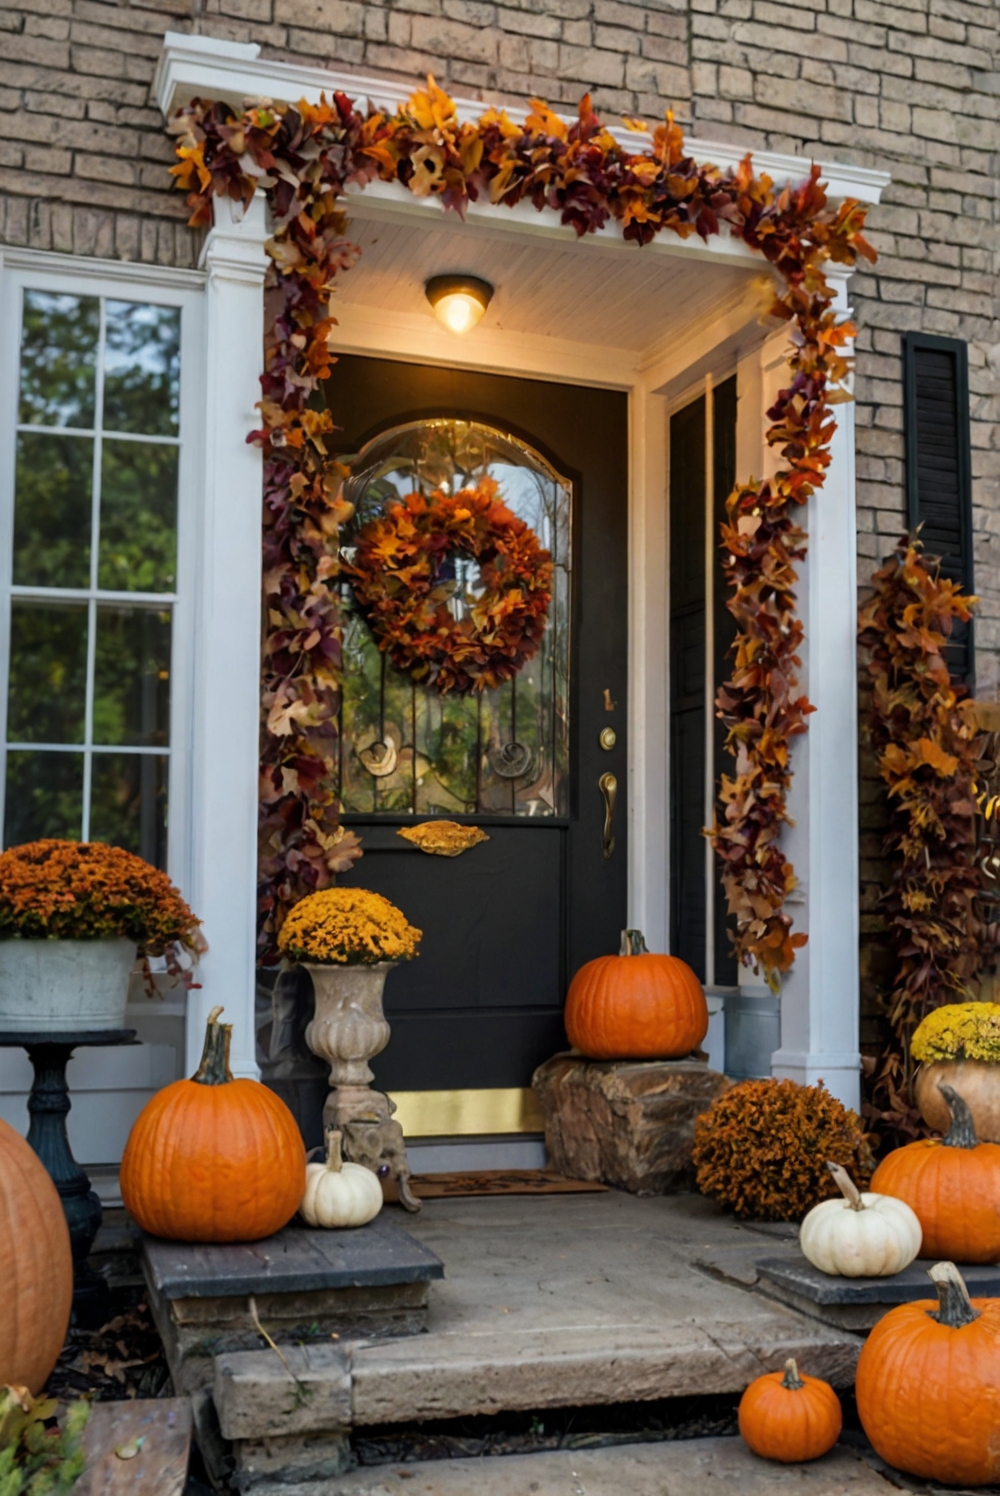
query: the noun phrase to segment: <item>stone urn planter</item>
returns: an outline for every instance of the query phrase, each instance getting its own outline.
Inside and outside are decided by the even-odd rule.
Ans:
[[[921,1114],[928,1126],[942,1133],[947,1132],[951,1121],[949,1109],[938,1088],[941,1082],[951,1085],[969,1106],[977,1138],[982,1142],[1000,1143],[1000,1064],[979,1060],[955,1059],[922,1064],[915,1078],[915,1099]]]
[[[368,1062],[388,1045],[391,1031],[382,1008],[385,979],[396,963],[415,957],[422,932],[409,924],[402,912],[383,896],[369,890],[336,886],[305,896],[287,915],[277,941],[284,958],[309,973],[314,993],[314,1012],[304,1035],[310,1050],[330,1066],[329,1093],[323,1109],[324,1129],[341,1132],[344,1158],[374,1170],[383,1182],[395,1181],[400,1202],[412,1212],[421,1209],[409,1186],[410,1173],[402,1130],[393,1115],[395,1106],[387,1095],[371,1087],[374,1076]]]
[[[324,965],[302,963],[312,978],[315,1003],[314,1015],[306,1029],[306,1041],[312,1052],[330,1064],[330,1085],[341,1091],[368,1093],[374,1076],[368,1061],[384,1050],[390,1038],[390,1027],[383,1013],[383,994],[386,977],[396,963],[382,962],[372,965]]]
[[[121,938],[68,940],[12,938],[0,941],[0,1028],[17,1032],[49,1032],[71,1030],[111,1030],[124,1028],[130,975],[136,963],[136,942]]]

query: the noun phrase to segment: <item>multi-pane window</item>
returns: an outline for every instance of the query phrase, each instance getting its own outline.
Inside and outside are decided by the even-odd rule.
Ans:
[[[45,835],[100,840],[131,849],[159,866],[166,866],[172,624],[176,599],[179,432],[180,309],[136,300],[28,289],[23,291],[12,534],[9,558],[9,616],[3,841],[6,847]]]

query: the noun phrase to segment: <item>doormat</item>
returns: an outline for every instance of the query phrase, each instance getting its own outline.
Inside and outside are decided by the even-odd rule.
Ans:
[[[412,1192],[420,1199],[489,1195],[529,1195],[598,1192],[607,1192],[608,1186],[596,1182],[570,1179],[553,1170],[486,1170],[466,1172],[415,1174],[410,1178]]]

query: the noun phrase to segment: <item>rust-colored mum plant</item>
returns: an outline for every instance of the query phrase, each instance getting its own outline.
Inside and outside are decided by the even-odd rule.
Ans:
[[[273,959],[275,938],[288,909],[306,893],[324,886],[360,854],[356,838],[338,825],[335,797],[336,724],[341,637],[334,590],[337,532],[348,511],[339,493],[343,472],[331,454],[332,416],[310,404],[331,365],[329,298],[335,276],[352,264],[357,252],[345,242],[344,191],[376,179],[399,183],[460,213],[471,200],[554,211],[581,236],[616,222],[625,239],[645,245],[663,231],[706,240],[723,229],[765,258],[783,284],[772,310],[790,324],[790,377],[771,411],[768,438],[783,460],[773,479],[738,487],[729,499],[722,539],[737,626],[734,673],[717,700],[735,762],[713,831],[741,958],[776,984],[806,936],[793,933],[783,903],[795,877],[778,844],[786,813],[790,741],[804,730],[808,704],[796,687],[802,629],[795,613],[795,569],[806,543],[795,516],[824,479],[853,328],[836,314],[823,266],[875,257],[863,236],[865,209],[853,200],[830,207],[816,165],[802,184],[778,189],[746,159],[727,170],[693,160],[670,113],[648,145],[632,151],[603,126],[586,95],[571,126],[537,100],[522,125],[493,108],[474,121],[460,122],[454,102],[431,80],[394,114],[359,108],[340,92],[316,105],[191,101],[170,121],[179,159],[172,171],[188,198],[193,224],[210,224],[215,194],[247,203],[263,187],[275,218],[269,283],[275,314],[266,340],[261,429],[252,435],[264,451],[264,615],[260,930],[262,958]]]
[[[883,850],[891,866],[891,881],[881,900],[894,948],[896,976],[886,1006],[891,1039],[879,1058],[870,1089],[871,1120],[882,1128],[908,1135],[913,1125],[911,1038],[919,1022],[937,1007],[970,999],[969,984],[983,965],[983,929],[974,901],[985,884],[978,860],[976,783],[979,735],[965,686],[951,679],[945,653],[955,623],[970,621],[977,598],[962,594],[960,585],[942,576],[938,562],[923,555],[919,540],[904,538],[873,578],[874,592],[860,612],[860,642],[866,651],[872,682],[872,705],[868,731],[885,788],[890,823]]]
[[[167,876],[131,852],[101,843],[42,839],[0,853],[0,938],[80,940],[122,938],[135,941],[141,958],[165,956],[170,971],[185,976],[206,947],[197,919]],[[183,969],[179,958],[183,951],[189,962]]]
[[[826,1164],[827,1159],[844,1166],[860,1189],[866,1188],[875,1164],[858,1116],[827,1091],[822,1083],[804,1087],[791,1080],[761,1079],[741,1082],[718,1099],[696,1120],[693,1156],[698,1190],[732,1208],[738,1217],[768,1221],[799,1221],[814,1204],[839,1193]]]

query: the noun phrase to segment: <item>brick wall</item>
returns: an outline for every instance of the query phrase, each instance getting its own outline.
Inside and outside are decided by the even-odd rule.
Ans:
[[[554,104],[572,105],[590,87],[598,109],[657,117],[668,102],[700,136],[838,158],[891,171],[894,180],[869,222],[881,260],[851,282],[860,329],[857,379],[859,579],[863,585],[904,524],[900,334],[910,328],[960,337],[970,342],[977,589],[982,598],[977,634],[979,694],[1000,696],[1000,496],[998,492],[997,391],[997,25],[995,0],[588,0],[175,0],[105,4],[95,0],[8,0],[0,14],[0,97],[6,125],[0,148],[0,241],[87,254],[189,265],[196,256],[196,238],[185,228],[183,203],[167,189],[170,152],[149,88],[164,29],[186,30],[263,45],[265,55],[358,69],[412,81],[431,70],[453,90],[502,101],[540,94]],[[862,785],[863,924],[866,1010],[874,1020],[880,983],[877,899],[880,813],[869,764]]]

